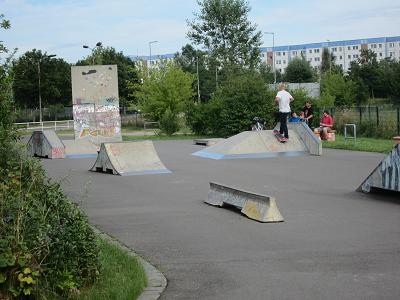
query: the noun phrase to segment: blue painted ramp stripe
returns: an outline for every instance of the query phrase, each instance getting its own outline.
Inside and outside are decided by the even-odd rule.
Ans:
[[[308,155],[308,153],[304,151],[298,151],[276,152],[269,152],[250,154],[234,154],[226,155],[214,153],[209,152],[201,150],[192,154],[193,156],[197,156],[207,158],[218,160],[225,159],[232,159],[253,158],[262,158],[283,157],[295,157]]]

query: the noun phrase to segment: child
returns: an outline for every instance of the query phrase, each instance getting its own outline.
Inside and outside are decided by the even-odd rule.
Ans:
[[[301,117],[297,116],[296,112],[292,112],[291,116],[288,120],[288,122],[296,123],[301,121]]]

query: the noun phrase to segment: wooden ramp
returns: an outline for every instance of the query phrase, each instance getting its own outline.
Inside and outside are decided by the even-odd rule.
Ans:
[[[171,173],[164,165],[161,161],[152,142],[153,141],[137,141],[135,142],[126,142],[102,143],[95,163],[90,171],[103,172],[116,175],[137,175],[152,174]]]

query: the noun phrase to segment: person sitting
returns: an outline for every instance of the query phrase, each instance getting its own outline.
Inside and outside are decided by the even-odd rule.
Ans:
[[[300,120],[302,119],[298,116],[297,116],[296,112],[292,112],[291,116],[288,120],[288,122],[295,123],[302,121]]]
[[[320,134],[321,140],[326,140],[328,132],[332,130],[333,124],[333,119],[331,115],[330,116],[329,111],[326,110],[323,112],[323,116],[320,123],[320,127],[316,128],[314,132],[318,132]]]

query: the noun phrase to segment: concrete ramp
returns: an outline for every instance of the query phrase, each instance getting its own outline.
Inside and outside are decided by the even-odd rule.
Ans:
[[[274,157],[281,156],[299,156],[307,154],[307,149],[297,133],[293,130],[289,130],[290,140],[285,143],[281,143],[276,139],[271,130],[267,130],[263,131],[245,131],[220,142],[215,145],[193,153],[192,155],[214,159],[229,159],[252,158]]]
[[[285,221],[279,211],[274,198],[269,196],[249,192],[237,189],[216,183],[210,181],[210,189],[208,194],[208,198],[205,202],[214,206],[219,206],[230,205],[239,208],[243,214],[252,219],[262,222],[280,222]]]
[[[117,175],[139,175],[150,174],[171,173],[164,165],[161,161],[152,142],[153,141],[138,141],[136,142],[126,142],[102,143],[100,149],[97,159],[94,165],[91,169],[91,171],[104,172]]]
[[[400,146],[398,143],[386,158],[382,160],[379,164],[373,171],[365,180],[357,190],[357,191],[370,192],[371,188],[378,188],[393,191],[400,192]]]
[[[27,144],[27,148],[28,152],[33,156],[43,157],[53,159],[61,158],[65,158],[65,146],[61,140],[58,136],[55,131],[51,130],[45,130],[41,131],[34,131],[31,136]]]
[[[100,148],[100,147],[95,144],[89,140],[64,140],[64,142],[66,149],[66,157],[69,158],[86,158],[97,157],[97,154]]]

